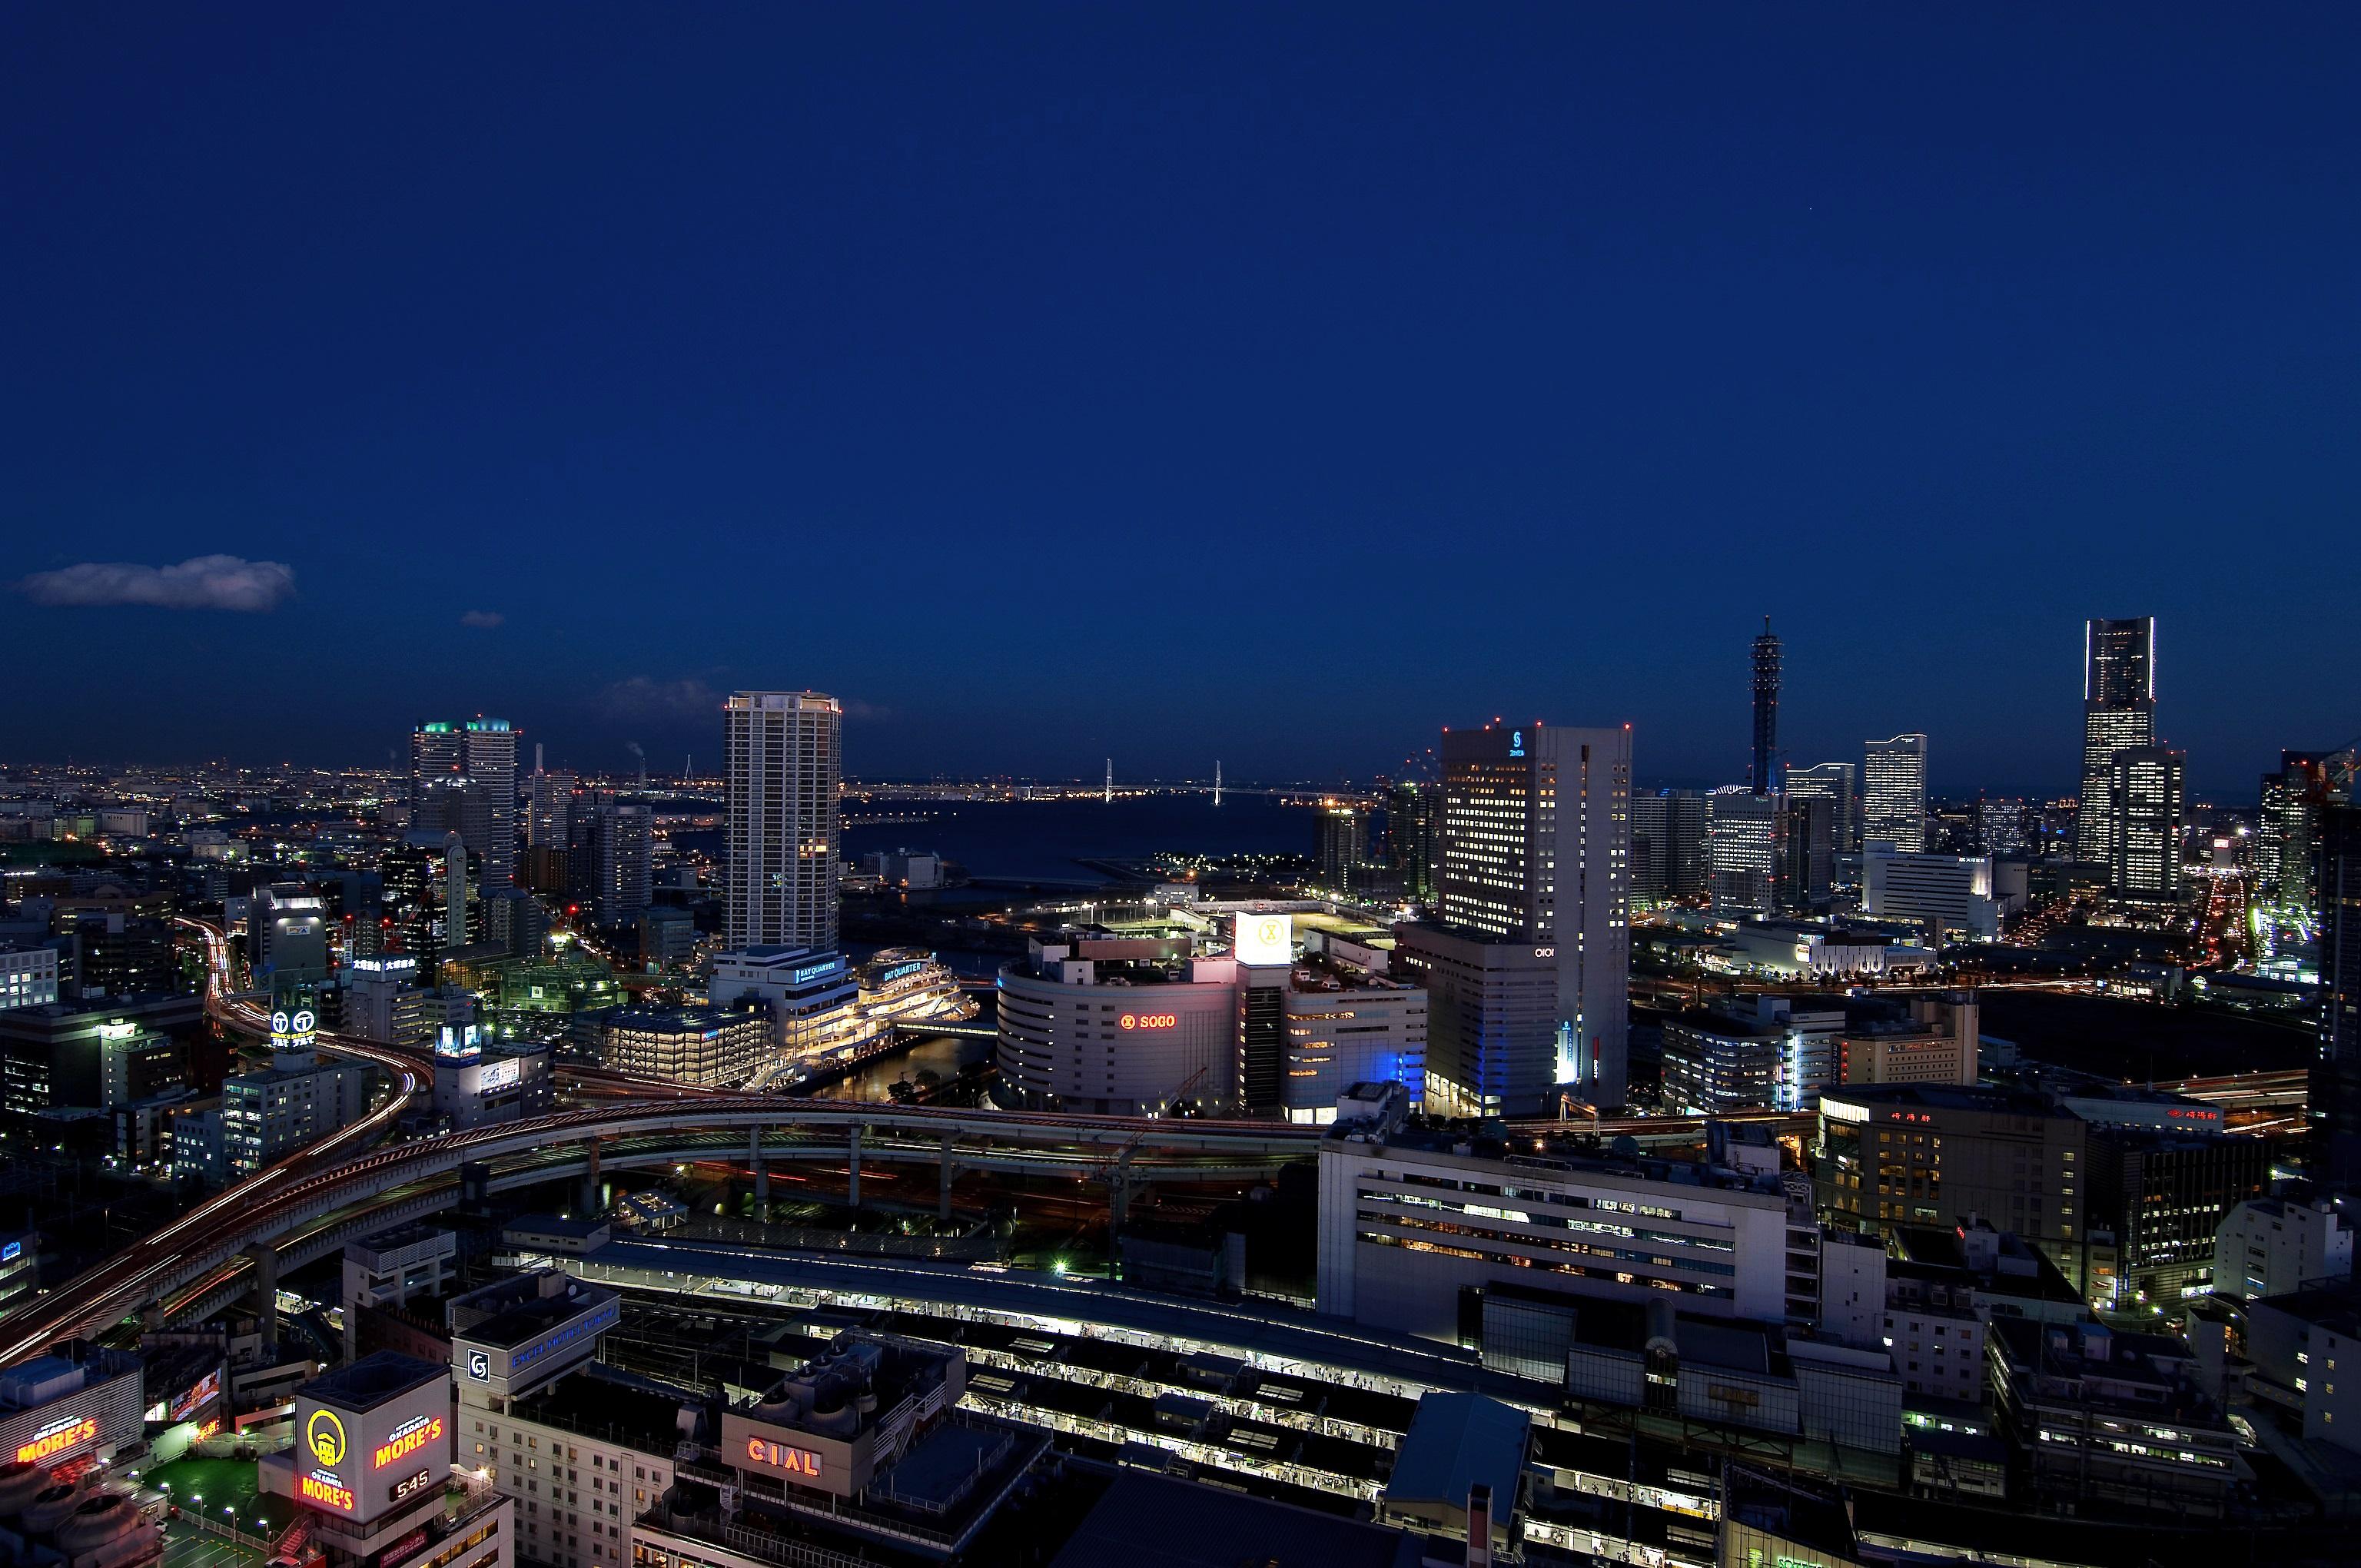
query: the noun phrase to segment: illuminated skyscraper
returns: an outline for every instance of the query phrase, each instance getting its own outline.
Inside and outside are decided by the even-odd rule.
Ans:
[[[1759,795],[1744,786],[1732,784],[1719,789],[1707,797],[1708,883],[1712,906],[1718,913],[1733,916],[1767,915],[1777,909],[1784,848],[1783,799],[1778,795]]]
[[[1561,1084],[1600,1104],[1620,1104],[1625,1095],[1628,1032],[1631,729],[1626,727],[1571,729],[1493,727],[1445,731],[1438,883],[1442,924],[1462,934],[1529,945],[1556,965],[1558,1000],[1556,1082],[1488,1083],[1479,1092],[1514,1110],[1543,1102],[1552,1088]]]
[[[2254,850],[2254,922],[2264,960],[2277,972],[2290,978],[2314,970],[2321,811],[2327,802],[2333,764],[2351,753],[2282,751],[2279,771],[2262,776]]]
[[[1867,741],[1862,779],[1861,834],[1863,844],[1878,840],[1893,841],[1901,852],[1916,853],[1926,849],[1927,816],[1927,737],[1920,733],[1907,733],[1886,740]]]
[[[839,935],[838,875],[841,705],[833,697],[812,692],[739,692],[724,704],[729,823],[725,892],[727,947],[774,946],[834,951]]]
[[[1405,895],[1418,904],[1430,905],[1433,898],[1441,788],[1433,783],[1404,781],[1395,784],[1387,801],[1386,833],[1388,861],[1400,881]]]
[[[1334,805],[1322,806],[1317,821],[1315,859],[1321,886],[1334,890],[1352,889],[1367,878],[1368,816],[1366,808],[1352,805]]]
[[[1861,846],[1860,798],[1857,786],[1858,766],[1850,762],[1828,762],[1800,769],[1782,769],[1784,791],[1790,799],[1826,799],[1830,802],[1833,847],[1839,852],[1855,852]]]
[[[2184,760],[2181,753],[2165,747],[2148,746],[2119,750],[2113,758],[2108,798],[2113,819],[2108,833],[2111,859],[2110,890],[2118,898],[2152,903],[2177,903],[2181,890],[2180,835],[2184,820]]]
[[[421,830],[444,827],[458,831],[481,865],[481,885],[486,894],[505,892],[513,885],[517,829],[517,733],[506,719],[478,718],[462,722],[434,721],[419,724],[412,734],[412,779],[413,802],[423,800],[435,786],[464,779],[478,788],[464,793],[464,817],[412,824]]]
[[[2352,1190],[2361,1187],[2361,806],[2352,802],[2350,761],[2339,782],[2334,783],[2319,808],[2316,924],[2320,977],[2319,1058],[2312,1077],[2307,1105],[2315,1125],[2315,1178],[2333,1190]]]
[[[2153,618],[2087,620],[2084,684],[2085,729],[2077,859],[2112,866],[2114,814],[2110,803],[2114,757],[2125,750],[2156,745]]]
[[[1782,642],[1771,630],[1769,616],[1764,617],[1764,630],[1752,642],[1752,765],[1750,782],[1754,795],[1770,794],[1782,788],[1777,747],[1777,712],[1782,674]]]

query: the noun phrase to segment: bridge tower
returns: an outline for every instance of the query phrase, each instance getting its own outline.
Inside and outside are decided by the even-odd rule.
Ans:
[[[1108,758],[1105,764],[1105,779],[1103,798],[1103,803],[1111,803],[1114,779],[1113,774],[1112,759]]]
[[[1223,780],[1221,761],[1217,760],[1213,792],[1213,805],[1217,808],[1221,803]]]

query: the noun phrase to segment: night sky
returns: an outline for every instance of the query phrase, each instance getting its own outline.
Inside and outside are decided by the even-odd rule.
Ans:
[[[895,6],[12,6],[0,23],[0,759],[382,761],[416,717],[490,711],[586,769],[719,756],[717,692],[812,685],[848,697],[851,772],[1180,774],[1360,777],[1491,714],[1634,725],[1642,776],[1708,784],[1745,774],[1748,641],[1767,611],[1787,641],[1784,738],[1796,763],[1858,755],[1864,737],[1927,729],[1939,791],[2070,789],[2078,760],[2081,618],[2157,614],[2162,728],[2202,790],[2245,800],[2277,751],[2361,733],[2354,652],[2361,393],[2361,11],[2128,7],[2112,22],[1904,7]]]

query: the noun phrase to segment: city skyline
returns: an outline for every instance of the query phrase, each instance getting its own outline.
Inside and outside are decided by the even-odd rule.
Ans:
[[[2067,794],[2078,779],[2072,658],[2085,618],[2154,614],[2167,628],[2163,740],[2187,752],[2192,790],[2242,796],[2279,751],[2361,732],[2334,644],[2356,392],[2336,368],[2361,342],[2361,314],[2336,265],[2361,239],[2340,181],[2357,140],[2337,79],[2355,21],[2151,20],[2135,61],[2103,19],[2045,22],[2037,49],[2004,26],[1896,16],[1872,25],[1542,14],[1460,19],[1440,58],[1422,30],[1261,16],[1234,31],[1135,16],[1087,34],[1019,16],[957,20],[916,60],[876,17],[719,15],[664,39],[579,18],[557,63],[527,14],[488,19],[464,59],[386,19],[322,14],[297,29],[153,14],[138,49],[87,16],[14,18],[19,80],[0,117],[25,175],[9,256],[25,291],[0,435],[21,678],[0,696],[11,758],[375,760],[422,714],[505,713],[577,770],[710,750],[726,692],[785,683],[843,695],[850,757],[873,774],[1197,773],[1220,755],[1238,777],[1378,771],[1443,727],[1506,715],[1633,724],[1642,779],[1743,781],[1748,693],[1730,648],[1769,613],[1785,643],[1781,740],[1796,762],[1855,756],[1864,737],[1928,732],[1938,791]],[[1275,660],[1343,651],[1385,701],[1336,693],[1314,725]],[[1151,629],[1180,630],[1188,656],[1130,658]],[[136,748],[99,696],[142,694]],[[2268,638],[2235,609],[2272,605]]]

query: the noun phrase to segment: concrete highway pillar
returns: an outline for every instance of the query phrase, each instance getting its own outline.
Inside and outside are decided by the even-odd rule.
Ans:
[[[856,1210],[860,1204],[860,1162],[862,1128],[857,1123],[850,1127],[848,1146],[849,1163],[848,1204]]]
[[[1126,1222],[1129,1194],[1129,1168],[1135,1149],[1126,1146],[1117,1160],[1111,1176],[1109,1199],[1110,1210],[1110,1241]]]
[[[600,1163],[600,1140],[595,1136],[588,1140],[586,1163],[579,1206],[584,1218],[595,1218],[602,1207],[599,1197],[601,1180]]]
[[[946,1223],[950,1219],[952,1206],[952,1189],[956,1169],[952,1156],[956,1139],[954,1135],[946,1134],[941,1140],[941,1161],[939,1174],[939,1219]]]
[[[753,1174],[753,1203],[755,1219],[767,1223],[770,1217],[770,1198],[768,1174],[763,1153],[761,1128],[750,1128],[749,1159]]]
[[[245,1251],[253,1263],[254,1282],[248,1300],[259,1318],[264,1346],[276,1349],[279,1340],[279,1324],[276,1303],[278,1275],[276,1249],[268,1242],[256,1242]]]

